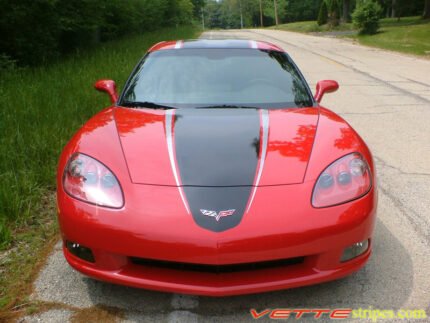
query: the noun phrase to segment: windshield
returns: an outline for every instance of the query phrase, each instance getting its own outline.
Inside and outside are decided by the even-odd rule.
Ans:
[[[157,105],[163,108],[173,107],[177,108],[232,107],[279,108],[313,106],[314,102],[307,85],[301,75],[285,53],[250,49],[184,49],[180,50],[166,50],[150,53],[141,61],[130,78],[122,95],[120,105],[137,107],[144,106],[155,108]]]

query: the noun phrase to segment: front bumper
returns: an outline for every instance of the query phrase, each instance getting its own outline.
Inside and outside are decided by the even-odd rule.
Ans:
[[[135,196],[140,198],[126,197],[126,205],[123,210],[112,210],[100,208],[77,201],[62,192],[58,194],[60,226],[64,241],[72,241],[92,249],[96,263],[85,262],[64,249],[64,255],[71,266],[84,274],[100,280],[136,287],[171,292],[215,296],[237,295],[304,286],[340,278],[360,269],[370,257],[372,245],[361,255],[344,263],[340,262],[343,251],[353,244],[367,239],[371,240],[376,214],[376,192],[374,188],[364,197],[350,203],[323,209],[311,208],[308,197],[313,185],[305,184],[258,188],[253,207],[237,227],[218,233],[208,231],[196,225],[191,216],[181,209],[182,203],[175,187],[150,187],[136,184]],[[262,268],[219,273],[164,267],[148,264],[137,264],[131,260],[135,257],[190,264],[222,265],[264,262],[279,259],[303,257],[303,262]]]
[[[105,258],[114,258],[123,265],[118,270],[106,270],[100,264],[92,265],[77,258],[64,247],[64,255],[70,265],[78,271],[95,279],[128,286],[168,292],[212,296],[224,296],[246,294],[292,288],[320,283],[341,278],[355,272],[365,265],[371,254],[371,246],[365,253],[352,260],[329,269],[320,269],[319,264],[334,262],[332,257],[339,252],[329,253],[307,257],[302,264],[290,265],[283,267],[221,274],[203,273],[138,265],[116,255],[97,254]]]

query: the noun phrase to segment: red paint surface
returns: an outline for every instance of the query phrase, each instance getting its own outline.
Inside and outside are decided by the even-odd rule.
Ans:
[[[361,138],[341,117],[321,107],[269,111],[269,139],[267,155],[260,183],[250,210],[244,216],[240,225],[226,231],[217,233],[200,228],[187,212],[174,179],[167,149],[164,111],[144,109],[139,110],[117,107],[112,107],[102,111],[87,122],[65,147],[59,162],[57,182],[59,221],[63,239],[78,243],[93,250],[96,261],[93,265],[77,258],[64,249],[65,258],[76,270],[95,278],[125,285],[172,292],[219,296],[252,293],[308,285],[339,278],[358,270],[365,264],[371,253],[372,243],[364,254],[348,262],[339,263],[343,250],[353,244],[371,238],[376,218],[377,195],[374,164],[369,150]],[[100,207],[77,200],[65,193],[62,182],[63,171],[69,158],[78,151],[103,162],[116,176],[124,191],[124,206],[120,210]],[[373,186],[365,196],[350,202],[327,208],[312,208],[311,199],[315,182],[323,170],[334,161],[352,152],[359,152],[367,161],[371,170]],[[284,267],[220,274],[164,269],[132,264],[129,257],[137,257],[169,261],[205,264],[234,264],[300,257],[305,257],[304,263]],[[154,46],[150,51],[173,48],[177,42],[164,42]]]
[[[314,141],[312,152],[308,154],[309,144],[303,146],[307,155],[284,156],[271,157],[270,154],[280,154],[278,147],[273,145],[267,158],[262,180],[268,181],[270,172],[288,172],[288,168],[280,167],[289,159],[303,163],[308,155],[309,161],[303,183],[291,185],[259,186],[251,208],[238,227],[220,233],[210,232],[198,226],[186,211],[176,186],[168,186],[135,184],[131,180],[120,142],[121,135],[128,129],[130,133],[154,128],[155,133],[162,132],[162,112],[149,113],[121,108],[109,108],[96,115],[79,131],[65,148],[60,160],[58,175],[58,190],[59,220],[63,238],[91,248],[95,252],[96,264],[88,264],[65,251],[66,258],[73,267],[86,274],[99,279],[134,286],[160,290],[218,296],[248,293],[307,285],[338,278],[357,270],[366,262],[370,254],[370,250],[358,258],[345,263],[338,262],[344,249],[354,243],[371,238],[375,220],[377,195],[375,187],[365,196],[355,201],[333,207],[316,209],[311,206],[312,191],[316,179],[324,168],[339,157],[354,151],[360,152],[368,160],[373,175],[374,168],[370,153],[364,143],[342,119],[328,110],[315,108],[303,109],[303,113],[275,111],[271,112],[270,119],[276,130],[275,114],[293,115],[293,119],[303,117],[306,125],[319,116],[315,112],[320,111],[316,139],[313,133],[300,136]],[[117,210],[95,206],[77,200],[66,194],[62,187],[62,173],[68,159],[76,150],[100,160],[114,172],[123,187],[125,203],[124,208]],[[218,275],[147,267],[131,264],[129,256],[172,261],[208,264],[231,264],[306,256],[304,263],[287,267]],[[158,173],[154,167],[154,178],[170,178],[163,138],[153,138],[160,143],[159,150],[151,152],[167,167]],[[128,114],[139,113],[145,122],[135,121],[139,126],[118,123],[119,136],[114,118],[123,113]],[[273,139],[277,131],[268,134]]]

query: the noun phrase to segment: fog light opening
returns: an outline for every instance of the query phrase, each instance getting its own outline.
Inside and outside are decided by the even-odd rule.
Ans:
[[[66,247],[70,253],[79,258],[88,262],[95,263],[95,259],[91,249],[74,242],[66,241]]]
[[[355,258],[361,255],[368,250],[369,245],[369,241],[367,238],[366,240],[356,243],[352,245],[345,249],[343,253],[341,258],[341,262],[345,262]]]

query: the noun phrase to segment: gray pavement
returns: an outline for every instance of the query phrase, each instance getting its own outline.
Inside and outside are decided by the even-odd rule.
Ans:
[[[35,283],[32,299],[68,305],[66,310],[57,309],[24,318],[24,322],[63,322],[69,320],[72,311],[104,306],[118,308],[118,321],[135,322],[195,322],[199,321],[222,322],[239,322],[252,321],[249,309],[305,307],[323,308],[424,309],[430,314],[430,91],[430,60],[364,47],[338,39],[318,37],[273,30],[210,31],[204,34],[203,38],[240,38],[270,41],[284,48],[294,59],[313,88],[318,80],[335,78],[340,84],[340,90],[336,93],[328,95],[323,99],[323,104],[344,117],[362,136],[373,151],[378,171],[379,187],[379,202],[378,217],[374,239],[374,254],[366,267],[357,273],[341,280],[303,288],[253,295],[222,298],[188,296],[142,290],[107,284],[89,279],[72,270],[63,258],[58,244]]]

